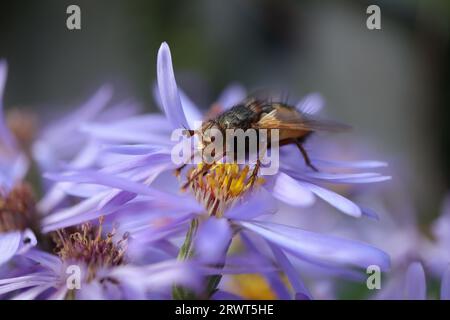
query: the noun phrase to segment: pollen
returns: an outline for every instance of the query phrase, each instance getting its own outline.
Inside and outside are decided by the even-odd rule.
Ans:
[[[23,182],[16,185],[7,193],[0,190],[0,233],[4,232],[20,230],[24,230],[27,228],[32,228],[34,225],[34,218],[36,217],[35,204],[35,198],[31,186],[27,183]]]
[[[189,171],[187,177],[189,182],[188,185],[198,201],[204,205],[210,215],[217,216],[222,216],[225,210],[231,206],[251,189],[264,183],[264,179],[257,176],[258,168],[251,170],[248,165],[243,166],[233,163],[218,163],[211,165],[201,163]]]
[[[63,261],[71,263],[81,263],[87,267],[87,280],[88,282],[95,278],[96,273],[99,269],[122,265],[126,263],[126,253],[128,238],[128,234],[124,234],[120,240],[115,241],[116,230],[113,228],[111,232],[103,234],[103,218],[101,218],[97,227],[89,223],[83,224],[71,233],[66,230],[59,230],[54,238],[56,245],[55,251]]]

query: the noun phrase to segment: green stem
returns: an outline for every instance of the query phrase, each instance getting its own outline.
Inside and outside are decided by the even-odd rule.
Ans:
[[[214,274],[206,277],[205,282],[205,288],[203,292],[199,295],[195,294],[193,291],[183,287],[175,284],[172,289],[172,295],[173,299],[178,300],[183,300],[208,299],[218,290],[217,288],[222,278],[222,274]],[[180,249],[178,256],[178,260],[184,261],[192,258],[195,255],[193,241],[197,232],[199,223],[197,219],[193,219],[190,227],[188,231],[184,242]],[[220,269],[224,267],[225,261],[214,266],[215,268]],[[226,258],[226,254],[231,243],[231,240],[224,254],[224,259]]]
[[[198,219],[193,219],[192,221],[184,242],[180,249],[178,256],[178,260],[184,261],[189,259],[193,257],[194,253],[193,246],[193,240],[198,228]],[[172,289],[172,295],[175,300],[197,299],[195,293],[190,290],[183,287],[175,284]]]

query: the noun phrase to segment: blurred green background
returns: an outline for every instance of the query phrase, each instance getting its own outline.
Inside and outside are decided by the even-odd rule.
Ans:
[[[157,49],[162,41],[167,41],[171,47],[178,83],[205,109],[228,83],[239,82],[250,88],[273,85],[284,86],[297,96],[313,91],[321,92],[328,102],[327,112],[354,126],[356,134],[364,138],[380,157],[393,163],[394,177],[405,185],[424,219],[430,219],[437,214],[440,202],[450,185],[449,32],[450,4],[447,0],[421,1],[406,0],[376,1],[311,1],[239,0],[215,1],[73,0],[1,1],[0,14],[0,56],[8,59],[10,70],[5,97],[7,106],[29,108],[39,113],[59,111],[76,106],[104,83],[114,83],[118,97],[135,97],[150,110],[155,110],[150,88],[155,79]],[[66,27],[66,7],[74,3],[81,7],[82,30],[70,32]],[[366,28],[366,7],[374,3],[381,7],[382,29],[371,31]]]

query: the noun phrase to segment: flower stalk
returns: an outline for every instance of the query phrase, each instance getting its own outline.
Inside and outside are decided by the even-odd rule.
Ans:
[[[190,226],[183,244],[181,247],[177,259],[183,261],[188,260],[192,258],[194,254],[193,240],[198,229],[198,219],[193,219]],[[175,284],[172,290],[172,295],[173,299],[178,300],[186,300],[197,299],[195,292],[194,292],[179,285]]]
[[[214,274],[206,277],[204,281],[204,289],[199,293],[194,292],[194,291],[175,284],[172,290],[172,297],[176,300],[186,300],[209,299],[217,292],[219,284],[222,278],[222,274]],[[184,261],[189,260],[195,257],[194,242],[196,233],[198,229],[199,223],[198,219],[193,219],[192,221],[184,242],[180,249],[178,256],[178,260]],[[220,269],[224,267],[225,263],[225,257],[224,261],[213,266],[215,268]],[[224,258],[231,243],[231,241],[226,247],[224,254]]]

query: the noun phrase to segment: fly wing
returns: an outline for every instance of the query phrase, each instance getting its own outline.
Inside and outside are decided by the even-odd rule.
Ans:
[[[286,107],[281,105],[276,107],[270,112],[262,116],[255,126],[257,129],[273,129],[307,131],[318,131],[339,132],[348,131],[351,127],[337,122],[325,120],[317,119],[299,112],[295,109]]]

